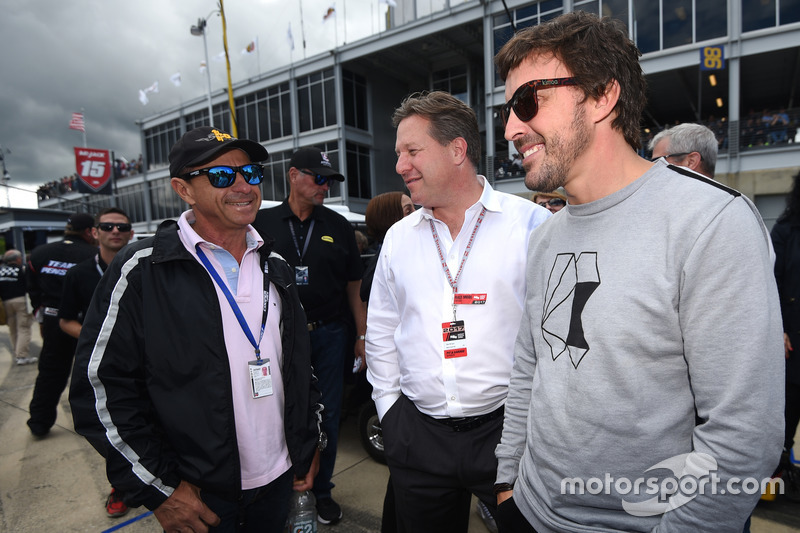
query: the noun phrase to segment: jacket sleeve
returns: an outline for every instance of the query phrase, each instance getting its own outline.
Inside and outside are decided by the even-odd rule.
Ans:
[[[775,259],[774,272],[780,299],[783,323],[783,331],[788,333],[791,329],[788,324],[789,310],[789,303],[784,284],[786,277],[786,259],[787,249],[791,228],[790,224],[786,223],[778,223],[772,228],[771,237],[775,254]]]
[[[76,431],[85,437],[106,458],[108,479],[113,486],[125,494],[126,502],[132,506],[144,505],[149,509],[155,509],[169,497],[180,482],[174,453],[162,435],[144,382],[148,379],[143,348],[142,305],[140,261],[146,261],[152,247],[140,250],[122,250],[112,262],[97,287],[86,315],[77,348],[70,391],[70,401]]]
[[[38,280],[39,273],[29,259],[28,263],[28,267],[25,278],[27,291],[31,302],[32,308],[35,310],[41,306],[41,297],[42,295]]]

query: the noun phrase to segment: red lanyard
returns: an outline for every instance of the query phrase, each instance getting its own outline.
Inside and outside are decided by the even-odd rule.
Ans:
[[[483,207],[478,217],[471,235],[464,252],[459,269],[454,279],[453,278],[442,251],[440,240],[436,229],[432,219],[429,219],[430,226],[444,272],[446,276],[447,280],[453,291],[454,297],[457,292],[457,284],[471,250],[475,237],[484,217],[487,209]],[[454,321],[456,318],[456,306],[453,302],[453,309]]]

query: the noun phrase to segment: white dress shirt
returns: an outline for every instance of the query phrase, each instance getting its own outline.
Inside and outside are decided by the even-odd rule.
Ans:
[[[513,358],[513,348],[524,304],[526,256],[530,232],[550,216],[549,211],[523,198],[494,191],[483,176],[477,176],[484,186],[480,199],[465,212],[464,222],[458,235],[453,240],[446,225],[432,216],[431,210],[422,208],[390,227],[380,251],[369,302],[366,340],[367,372],[380,419],[403,393],[422,413],[438,418],[476,416],[492,412],[505,403]],[[486,294],[484,305],[456,305],[456,319],[465,323],[467,356],[444,358],[443,324],[454,320],[454,294],[439,256],[430,221],[435,225],[441,251],[453,278],[457,275],[474,232],[474,241],[457,282],[458,294]],[[476,223],[484,207],[487,212],[475,233]]]

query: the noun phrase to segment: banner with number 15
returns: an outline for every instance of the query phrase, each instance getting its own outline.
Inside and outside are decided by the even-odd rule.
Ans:
[[[109,150],[75,147],[76,170],[79,178],[78,183],[78,192],[93,194],[111,194],[111,184],[112,168]]]

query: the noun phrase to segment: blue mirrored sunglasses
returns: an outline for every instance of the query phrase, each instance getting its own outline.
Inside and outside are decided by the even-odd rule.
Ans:
[[[216,188],[225,188],[231,186],[235,181],[237,172],[241,173],[247,183],[251,185],[257,185],[261,183],[264,177],[263,170],[263,165],[253,163],[237,167],[233,166],[221,165],[195,170],[184,174],[178,177],[185,179],[190,179],[202,174],[206,174],[211,185]]]
[[[302,173],[313,177],[315,184],[321,186],[326,184],[329,180],[329,176],[324,176],[320,174],[314,173],[309,170],[305,169],[298,170]]]

